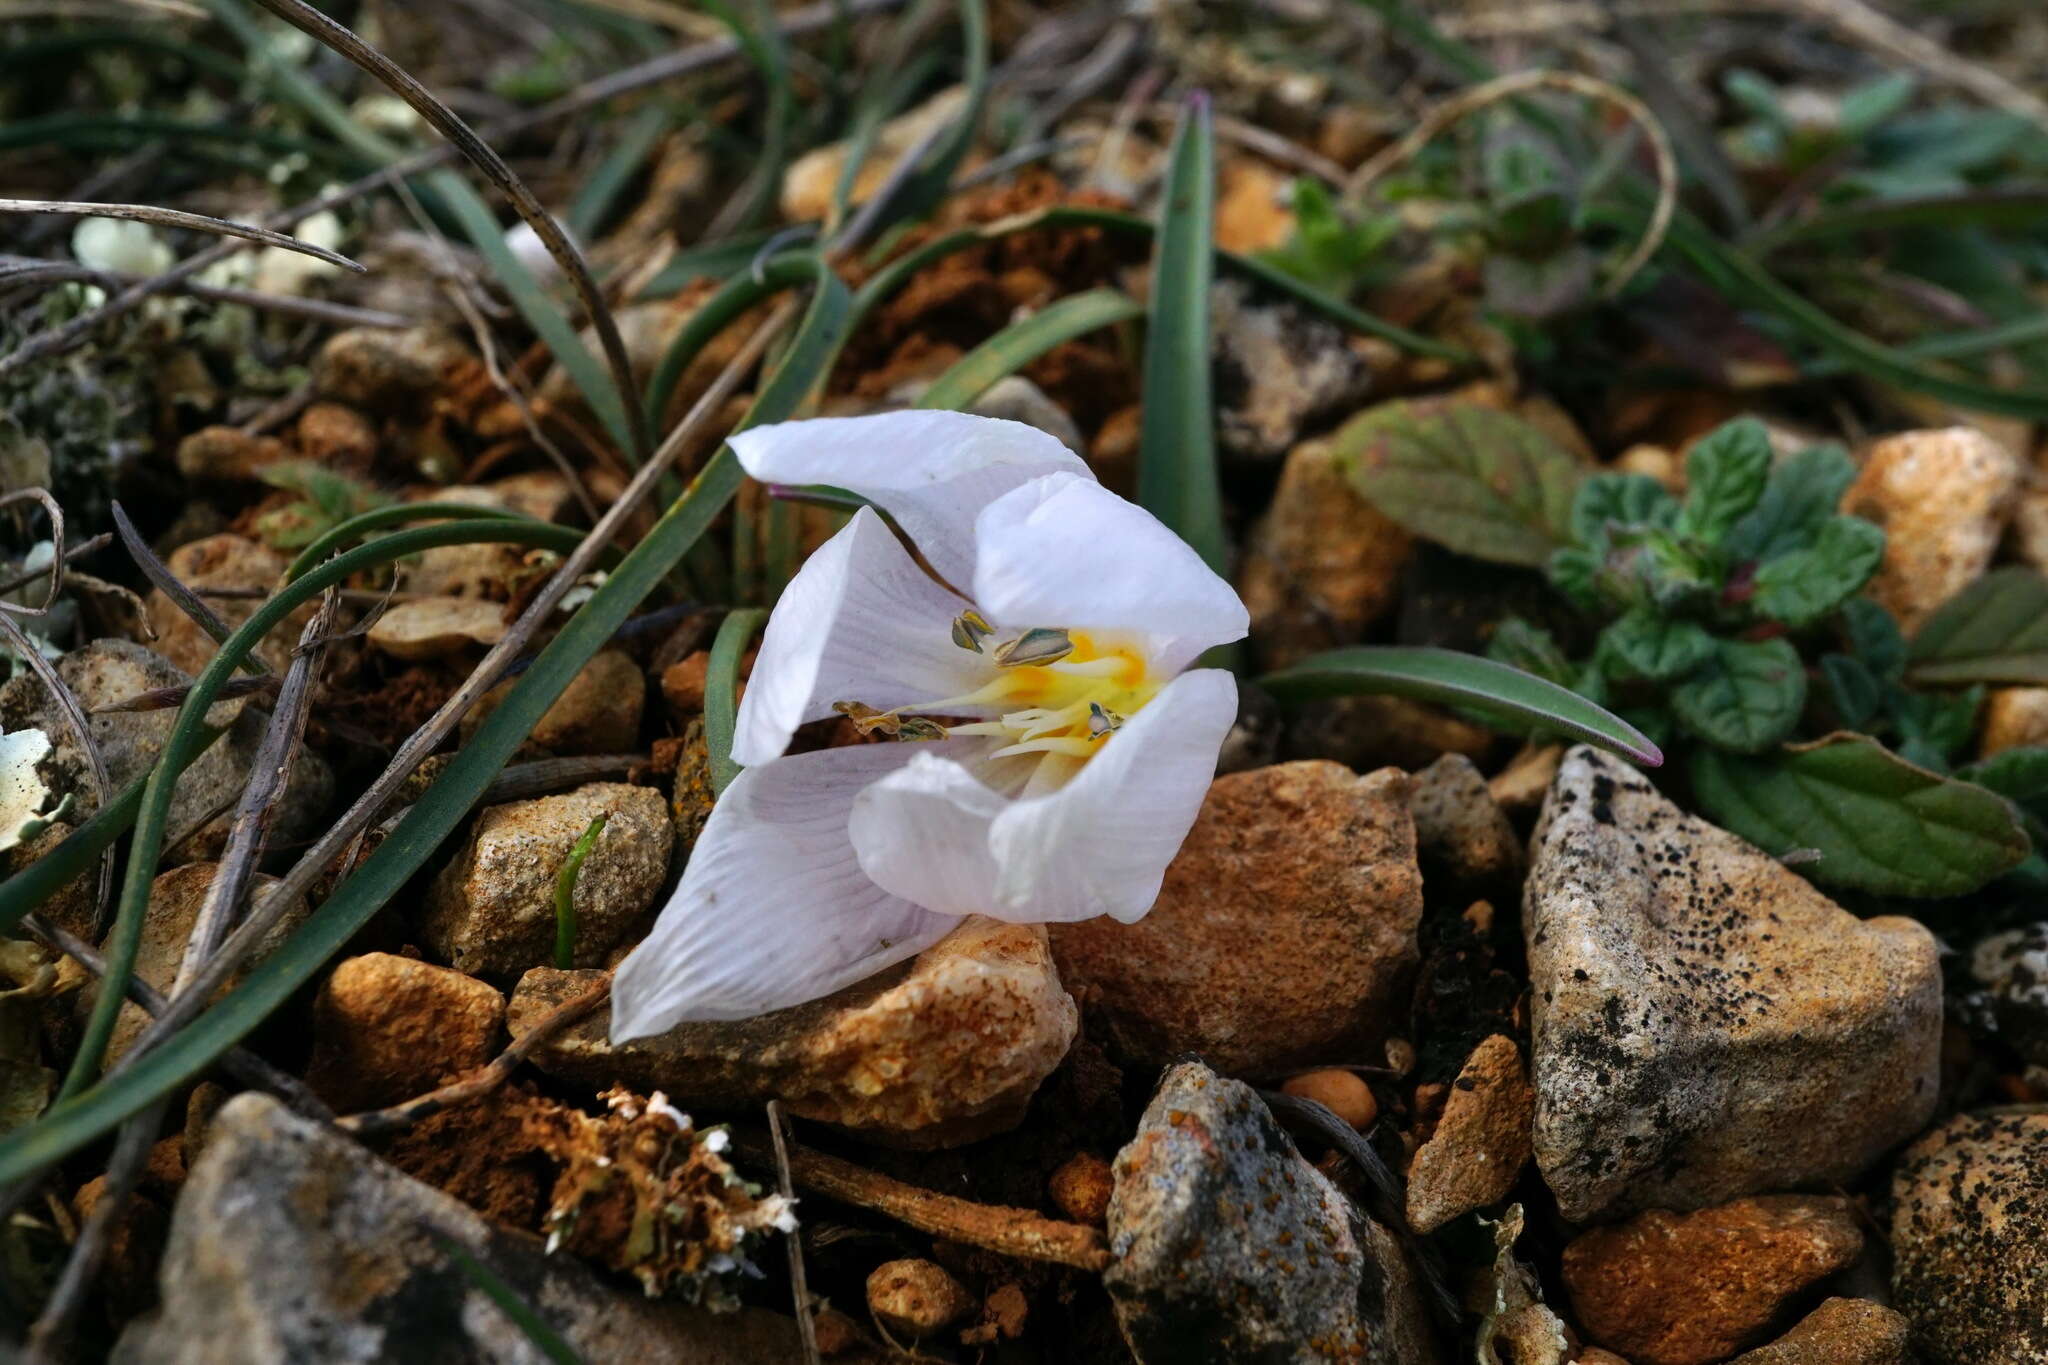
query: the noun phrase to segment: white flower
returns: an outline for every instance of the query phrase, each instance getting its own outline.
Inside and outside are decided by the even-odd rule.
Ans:
[[[614,989],[613,1040],[656,1034],[684,1021],[740,1019],[820,997],[925,949],[970,913],[1029,923],[1144,916],[1198,811],[1238,703],[1234,679],[1222,669],[1185,670],[1208,648],[1243,637],[1249,617],[1231,587],[1160,521],[1098,485],[1083,462],[1053,438],[1025,424],[944,412],[910,412],[759,427],[732,440],[746,471],[761,482],[846,488],[885,513],[921,553],[929,574],[870,507],[809,558],[772,613],[737,719],[732,758],[747,766],[715,805],[678,888],[649,936],[619,968]],[[919,742],[857,745],[784,756],[795,729],[840,711],[867,729]]]
[[[73,254],[80,264],[92,270],[116,274],[153,275],[169,269],[175,259],[170,247],[161,239],[151,225],[136,220],[86,216],[74,229],[71,241]]]

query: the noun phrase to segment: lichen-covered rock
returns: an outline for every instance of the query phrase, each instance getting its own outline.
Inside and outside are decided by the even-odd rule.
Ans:
[[[1910,632],[1935,608],[1985,573],[2015,506],[2023,473],[2020,462],[2005,446],[1973,427],[1956,427],[1905,432],[1875,443],[1867,454],[1858,476],[1843,498],[1842,511],[1873,521],[1887,532],[1883,562],[1867,588]]]
[[[1499,1202],[1507,1196],[1530,1156],[1534,1100],[1519,1050],[1511,1038],[1494,1034],[1476,1048],[1452,1084],[1434,1134],[1416,1151],[1409,1172],[1406,1200],[1409,1224],[1417,1233],[1430,1233],[1461,1214]]]
[[[1745,1199],[1684,1215],[1658,1210],[1582,1234],[1565,1248],[1561,1273],[1579,1322],[1592,1338],[1640,1365],[1709,1365],[1756,1341],[1798,1293],[1855,1261],[1863,1247],[1863,1234],[1849,1200],[1836,1196],[1776,1195]]]
[[[651,903],[666,877],[674,830],[660,791],[614,783],[592,783],[566,793],[487,808],[478,818],[469,842],[435,880],[420,927],[421,941],[459,971],[475,976],[510,978],[551,958],[556,934],[555,882],[574,845],[598,815],[607,820],[580,867],[571,901],[576,921],[576,964],[597,967]]]
[[[2029,1106],[1960,1115],[1913,1144],[1901,1157],[1892,1182],[1893,1303],[1911,1321],[1913,1344],[1931,1365],[2037,1365],[2048,1358],[2048,1106]]]
[[[608,1042],[609,1010],[603,1008],[539,1048],[532,1059],[543,1071],[598,1089],[619,1082],[642,1092],[661,1089],[679,1104],[751,1105],[779,1096],[795,1115],[857,1129],[873,1140],[917,1148],[952,1146],[1016,1126],[1036,1089],[1065,1056],[1078,1027],[1078,1011],[1053,968],[1043,929],[973,917],[915,959],[823,999],[740,1022],[687,1023],[662,1034],[616,1046]],[[515,1038],[555,1007],[588,988],[596,974],[539,968],[525,974],[512,997],[508,1023]]]
[[[244,624],[261,605],[261,598],[251,596],[206,596],[203,590],[273,591],[289,561],[265,544],[231,533],[219,533],[177,547],[164,560],[173,577],[198,593],[231,630]],[[219,648],[213,638],[158,589],[152,588],[145,598],[145,617],[156,636],[153,649],[186,675],[198,675]],[[276,654],[290,650],[319,607],[316,601],[307,601],[271,630],[259,650]]]
[[[1791,869],[1734,836],[1685,814],[1621,761],[1582,745],[1566,755],[1535,835],[1523,924],[1530,965],[1536,1160],[1567,1218],[1584,1221],[1656,1207],[1692,1208],[1759,1191],[1847,1181],[1925,1124],[1935,1104],[1942,987],[1933,937],[1918,922],[1895,916],[1862,921],[1842,910]]]
[[[1464,754],[1448,753],[1415,775],[1411,809],[1415,822],[1419,858],[1433,887],[1443,881],[1465,893],[1518,884],[1525,859],[1521,840],[1476,765]]]
[[[902,1259],[884,1263],[870,1274],[865,1285],[868,1308],[894,1335],[915,1340],[927,1337],[960,1320],[977,1305],[975,1300],[961,1284],[942,1267],[926,1259]]]
[[[590,1365],[750,1365],[801,1358],[794,1320],[758,1309],[720,1316],[611,1287],[573,1258],[546,1255],[539,1239],[496,1229],[465,1205],[399,1173],[339,1133],[290,1115],[276,1100],[251,1092],[229,1101],[216,1115],[175,1210],[161,1271],[162,1307],[130,1325],[112,1353],[113,1365],[285,1365],[526,1364],[543,1358],[528,1336],[448,1249],[453,1244],[504,1282]]]
[[[621,649],[605,649],[590,658],[527,734],[532,744],[560,756],[625,754],[637,751],[646,695],[646,677],[632,657]],[[472,734],[517,685],[517,679],[509,679],[488,692],[460,723],[463,736]]]
[[[1340,466],[1331,442],[1319,440],[1297,445],[1288,455],[1269,508],[1252,528],[1241,559],[1237,585],[1251,617],[1250,636],[1264,666],[1276,670],[1315,652],[1357,643],[1397,602],[1400,576],[1413,547],[1413,536],[1361,498]]]
[[[1192,1050],[1226,1073],[1264,1075],[1350,1053],[1367,1056],[1405,1006],[1418,955],[1416,932],[1423,907],[1405,773],[1387,770],[1361,777],[1334,763],[1300,761],[1217,778],[1147,917],[1129,925],[1105,918],[1051,926],[1054,952],[1070,989],[1093,991],[1112,1042],[1134,1060],[1158,1064]]]
[[[1374,376],[1360,353],[1351,349],[1344,330],[1295,303],[1257,296],[1251,284],[1236,278],[1220,278],[1211,285],[1211,350],[1219,444],[1226,454],[1247,461],[1275,461],[1292,449],[1312,422],[1357,407],[1370,391]]]
[[[1239,1365],[1243,1362],[1370,1362],[1374,1365],[1429,1365],[1438,1359],[1413,1269],[1396,1237],[1354,1208],[1327,1178],[1302,1158],[1253,1090],[1194,1062],[1167,1070],[1130,1143],[1118,1154],[1107,1228],[1117,1261],[1104,1275],[1125,1338],[1141,1365]]]
[[[1728,1365],[1913,1365],[1907,1320],[1894,1310],[1867,1300],[1836,1297],[1828,1299],[1777,1340],[1736,1357]]]
[[[2048,920],[1997,933],[1979,942],[1968,957],[1969,974],[1976,988],[1966,1003],[1987,1013],[1998,1035],[2031,1063],[2048,1067]]]
[[[482,981],[415,959],[382,952],[345,959],[332,973],[315,1003],[312,1057],[306,1079],[339,1113],[385,1107],[431,1089],[446,1079],[488,1063],[498,1052],[506,1008],[503,994]]]
[[[175,981],[192,932],[219,866],[211,863],[190,863],[163,873],[153,880],[135,957],[135,975],[161,992],[168,992]],[[259,945],[250,963],[237,970],[220,988],[223,994],[237,984],[253,966],[278,948],[308,916],[303,901],[294,901]],[[120,1058],[149,1023],[149,1016],[132,1001],[123,1002],[104,1055],[107,1066]],[[257,873],[244,903],[245,909],[267,902],[277,879]],[[80,1011],[89,1010],[99,994],[97,980],[80,992]]]
[[[59,675],[77,698],[115,791],[143,776],[155,765],[176,722],[176,708],[129,712],[107,710],[146,692],[188,685],[191,678],[162,656],[131,641],[101,638],[70,652],[56,663]],[[169,807],[167,856],[212,857],[224,847],[236,797],[246,785],[268,723],[268,715],[244,700],[217,703],[207,713],[208,723],[228,732],[202,752],[177,780]],[[52,748],[37,769],[54,795],[73,797],[72,816],[79,822],[99,809],[88,762],[67,720],[33,673],[22,670],[0,687],[0,730],[39,728],[51,737]],[[311,835],[332,796],[332,771],[317,754],[303,751],[272,815],[273,840],[287,842]]]

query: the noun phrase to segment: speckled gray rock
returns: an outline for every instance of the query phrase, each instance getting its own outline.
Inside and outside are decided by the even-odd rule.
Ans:
[[[1829,1298],[1778,1339],[1734,1358],[1728,1365],[1912,1365],[1908,1323],[1900,1313],[1867,1299]]]
[[[1786,867],[1745,842],[1679,810],[1622,761],[1580,745],[1562,763],[1537,828],[1523,920],[1531,975],[1536,1160],[1567,1218],[1585,1222],[1651,1208],[1693,1209],[1750,1193],[1848,1181],[1925,1124],[1935,1104],[1942,993],[1934,939],[1918,922],[1894,916],[1859,922]]]
[[[1371,369],[1338,327],[1293,303],[1254,299],[1254,289],[1241,279],[1221,278],[1211,288],[1211,347],[1219,442],[1226,455],[1247,461],[1275,461],[1287,453],[1315,419],[1344,415],[1364,401],[1372,385]]]
[[[2037,1365],[2048,1360],[2048,1106],[2027,1106],[1960,1115],[1918,1141],[1901,1156],[1892,1183],[1893,1301],[1912,1323],[1913,1344],[1931,1365]]]
[[[756,1309],[725,1317],[609,1287],[572,1258],[544,1256],[539,1239],[498,1230],[458,1201],[401,1174],[343,1136],[293,1116],[268,1096],[249,1092],[221,1108],[178,1200],[161,1267],[162,1307],[128,1326],[110,1359],[118,1365],[541,1365],[547,1358],[451,1257],[444,1244],[452,1241],[489,1267],[566,1339],[588,1365],[747,1365],[801,1358],[794,1320]]]
[[[644,1093],[658,1088],[680,1105],[753,1106],[780,1097],[795,1115],[859,1130],[869,1140],[911,1148],[949,1147],[1007,1130],[1022,1120],[1032,1095],[1064,1058],[1078,1029],[1078,1010],[1054,970],[1044,928],[972,917],[916,958],[819,1000],[741,1021],[686,1023],[659,1035],[614,1046],[608,1041],[609,1007],[600,1009],[538,1048],[532,1060],[542,1070],[594,1090],[621,1083]],[[556,1007],[590,988],[599,974],[535,968],[519,980],[506,1020],[515,1039]]]
[[[104,712],[108,708],[150,691],[187,685],[192,679],[163,656],[131,641],[101,638],[65,655],[56,668],[87,714],[89,728],[116,791],[146,773],[157,762],[178,714],[175,708],[140,712]],[[172,838],[192,829],[195,823],[227,803],[230,808],[172,853],[186,858],[215,856],[224,846],[235,797],[245,786],[269,718],[246,701],[217,702],[208,712],[209,723],[229,729],[188,767],[175,786],[167,824]],[[88,763],[65,719],[34,674],[22,671],[0,688],[0,729],[40,728],[50,735],[53,747],[38,769],[53,794],[72,794],[74,823],[98,810]],[[332,775],[324,761],[310,751],[302,754],[282,797],[273,828],[275,841],[288,842],[310,834],[332,797]]]
[[[1970,976],[1978,988],[1969,998],[1970,1007],[1984,1012],[2000,1037],[2030,1062],[2048,1067],[2048,920],[1993,935],[1978,943],[1969,957]]]
[[[640,914],[650,907],[666,876],[674,831],[662,794],[655,789],[594,782],[567,793],[492,807],[483,812],[467,845],[435,880],[420,928],[422,942],[460,971],[473,976],[508,978],[551,959],[555,933],[554,883],[574,845],[597,815],[607,815],[607,823],[579,869],[572,901],[577,920],[576,965],[598,967]]]
[[[1522,843],[1473,760],[1463,754],[1447,753],[1415,775],[1411,809],[1415,820],[1418,852],[1429,886],[1445,881],[1461,892],[1518,885],[1525,859]]]
[[[1432,1365],[1438,1358],[1414,1271],[1396,1237],[1360,1212],[1297,1151],[1253,1090],[1193,1062],[1167,1070],[1132,1139],[1116,1159],[1107,1228],[1117,1262],[1103,1276],[1127,1342],[1142,1365],[1216,1365],[1359,1362],[1375,1365]]]

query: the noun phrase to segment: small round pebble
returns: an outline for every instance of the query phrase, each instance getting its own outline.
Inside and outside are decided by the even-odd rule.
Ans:
[[[1371,1126],[1378,1114],[1377,1102],[1369,1086],[1352,1072],[1339,1069],[1323,1069],[1302,1074],[1289,1079],[1281,1087],[1284,1094],[1322,1103],[1355,1129],[1363,1131]]]
[[[1076,1154],[1054,1171],[1049,1180],[1049,1194],[1055,1206],[1071,1221],[1097,1227],[1105,1226],[1114,1181],[1111,1163],[1092,1153],[1083,1152]]]
[[[915,1338],[926,1337],[961,1319],[976,1305],[966,1289],[939,1265],[923,1259],[904,1259],[884,1263],[869,1276],[866,1286],[868,1305],[878,1320],[893,1334]]]

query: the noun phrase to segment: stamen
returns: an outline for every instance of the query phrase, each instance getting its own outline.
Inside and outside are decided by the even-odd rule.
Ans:
[[[1066,631],[1046,628],[1032,628],[1016,638],[996,647],[992,657],[997,665],[1005,668],[1052,664],[1073,652],[1074,644]]]
[[[1088,731],[1091,739],[1100,740],[1121,727],[1124,717],[1103,707],[1099,703],[1091,701],[1089,707]]]
[[[921,717],[906,717],[898,711],[883,712],[858,701],[841,701],[834,704],[833,709],[850,720],[863,736],[879,733],[900,741],[932,741],[946,738],[948,731],[935,721]]]
[[[951,636],[956,646],[978,653],[982,652],[981,639],[994,635],[994,629],[977,611],[970,609],[961,613],[952,623]]]
[[[1025,741],[1002,748],[989,755],[991,759],[1034,753],[1056,754],[1085,759],[1093,754],[1093,746],[1091,740],[1065,737],[1045,737]]]

